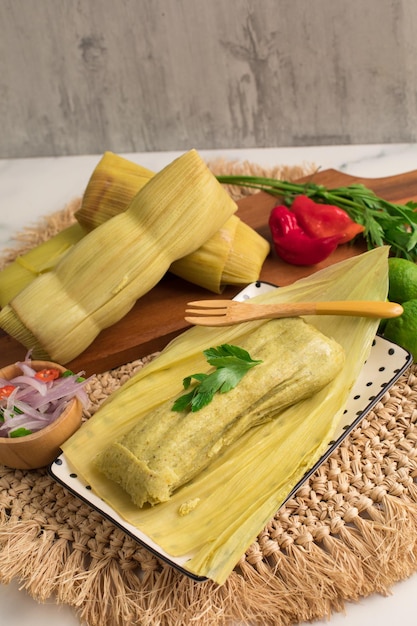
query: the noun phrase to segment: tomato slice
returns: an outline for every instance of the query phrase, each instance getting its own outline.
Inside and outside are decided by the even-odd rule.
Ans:
[[[36,373],[34,377],[39,380],[43,381],[44,382],[51,382],[56,379],[60,377],[60,372],[58,369],[54,368],[46,368],[36,372]]]
[[[9,397],[16,387],[13,385],[6,385],[2,387],[0,387],[0,400],[4,398],[5,398]]]

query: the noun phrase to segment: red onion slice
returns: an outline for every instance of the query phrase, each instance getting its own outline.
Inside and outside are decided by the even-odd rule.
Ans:
[[[36,371],[31,366],[30,358],[26,357],[25,361],[16,364],[23,373],[10,380],[0,378],[0,387],[8,385],[15,385],[16,387],[9,396],[0,400],[0,437],[9,437],[12,432],[19,428],[32,432],[38,431],[51,423],[60,416],[71,399],[77,397],[84,408],[88,408],[89,402],[87,394],[84,388],[89,379],[83,379],[83,372],[61,376],[53,381],[45,382],[35,378]]]

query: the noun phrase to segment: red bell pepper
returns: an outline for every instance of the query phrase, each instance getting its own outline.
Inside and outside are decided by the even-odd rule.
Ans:
[[[337,235],[341,236],[339,244],[343,244],[351,240],[356,236],[364,231],[365,227],[352,220],[346,212],[339,207],[315,202],[307,196],[303,195],[297,195],[294,199],[291,205],[291,210],[295,215],[299,225],[309,236],[318,238]]]
[[[273,209],[270,216],[269,224],[277,254],[287,262],[296,265],[313,265],[322,261],[334,251],[338,245],[350,241],[356,236],[364,231],[364,226],[353,221],[345,211],[339,207],[315,202],[307,196],[301,194],[294,197],[290,210],[285,206],[278,206]]]
[[[322,261],[330,255],[337,247],[341,240],[341,234],[334,234],[330,236],[318,237],[309,235],[300,225],[295,214],[289,209],[282,204],[273,208],[269,220],[269,226],[271,231],[275,249],[278,255],[285,261],[290,264],[303,266],[314,265]]]

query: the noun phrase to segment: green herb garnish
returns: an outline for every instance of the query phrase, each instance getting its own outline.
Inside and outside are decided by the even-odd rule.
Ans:
[[[23,411],[18,408],[19,407],[13,406],[12,410],[11,408],[11,413],[15,414],[14,415],[18,415],[23,414]],[[0,410],[0,423],[4,423],[4,407],[1,407]],[[12,418],[14,416],[12,415],[11,415]]]
[[[15,438],[25,436],[33,433],[32,432],[32,431],[27,429],[24,427],[20,427],[13,431],[10,431],[9,436],[11,438]]]
[[[251,368],[263,362],[259,360],[253,360],[247,351],[237,346],[227,344],[223,344],[215,348],[213,347],[203,351],[208,363],[216,368],[213,372],[208,374],[200,373],[194,374],[183,379],[183,386],[185,390],[189,388],[193,380],[197,381],[196,384],[190,392],[179,397],[174,403],[172,409],[174,411],[181,411],[190,410],[194,412],[198,411],[211,402],[216,392],[223,393],[227,392],[234,388]]]
[[[59,376],[62,378],[66,378],[68,377],[75,376],[75,374],[74,372],[70,370],[66,370]],[[85,377],[81,376],[77,376],[76,378],[76,382],[79,383],[83,382],[86,380]]]
[[[295,196],[301,194],[306,195],[316,202],[334,205],[344,209],[352,220],[364,226],[364,231],[363,235],[369,249],[384,245],[389,245],[393,256],[401,257],[413,261],[417,261],[417,203],[412,201],[402,205],[385,200],[379,197],[372,191],[362,184],[353,184],[348,186],[331,189],[310,182],[306,183],[297,183],[256,176],[223,175],[215,177],[222,184],[226,184],[252,188],[264,191],[276,196],[282,196],[284,205],[290,206]]]

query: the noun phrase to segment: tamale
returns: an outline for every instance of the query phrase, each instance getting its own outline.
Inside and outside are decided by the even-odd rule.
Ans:
[[[216,293],[221,293],[225,285],[244,285],[258,280],[263,264],[270,250],[270,244],[266,239],[234,215],[211,237],[196,250],[173,262],[170,267],[170,272],[190,282]],[[92,174],[83,196],[81,205],[75,216],[79,223],[86,229],[90,231],[102,224],[110,218],[124,211],[137,193],[155,175],[151,171],[111,152],[105,152]]]
[[[236,234],[237,226],[240,221],[236,215],[232,215],[225,223],[211,238],[195,251],[184,257],[175,261],[170,267],[170,272],[179,277],[216,293],[220,293],[223,285],[223,273],[225,264],[229,254],[229,250],[235,240]]]
[[[99,333],[119,320],[132,308],[137,299],[149,291],[163,276],[173,261],[196,249],[219,229],[222,224],[236,211],[237,206],[220,185],[194,149],[177,159],[152,178],[134,198],[128,208],[89,233],[70,250],[53,270],[38,277],[19,293],[0,313],[0,328],[32,350],[34,358],[44,358],[66,364],[88,347]]]
[[[249,429],[276,417],[286,407],[313,395],[331,381],[340,371],[344,362],[344,352],[340,345],[320,332],[300,318],[287,318],[270,321],[245,338],[239,346],[249,352],[252,358],[263,361],[247,373],[235,388],[225,393],[216,393],[210,403],[197,412],[182,411],[178,412],[172,410],[174,399],[169,400],[140,419],[135,427],[119,441],[115,442],[101,454],[97,462],[98,466],[105,475],[120,484],[130,495],[135,504],[142,506],[146,503],[155,504],[168,500],[174,490],[195,476]]]
[[[76,223],[21,256],[0,272],[0,307],[5,307],[15,296],[38,276],[52,270],[69,250],[88,233],[126,210],[135,196],[155,175],[152,171],[111,152],[105,152],[93,172],[83,195],[80,208],[75,212]],[[196,250],[173,262],[170,268],[171,273],[215,293],[221,293],[225,285],[244,285],[258,280],[264,261],[270,250],[270,244],[260,235],[234,215],[224,223],[225,224]],[[22,337],[27,332],[22,326]]]
[[[125,520],[142,531],[168,554],[182,559],[187,569],[195,574],[206,576],[220,584],[224,582],[247,548],[285,500],[295,486],[326,452],[343,416],[346,401],[370,351],[380,320],[343,316],[311,316],[307,321],[342,345],[346,354],[345,364],[339,375],[315,395],[284,409],[278,418],[249,430],[192,480],[175,491],[169,500],[152,507],[136,507],[123,489],[97,469],[94,458],[135,426],[138,419],[178,393],[178,380],[207,367],[202,351],[206,347],[226,343],[240,345],[244,337],[266,322],[259,321],[218,328],[193,327],[172,341],[156,358],[141,369],[106,401],[99,409],[62,447],[72,470]],[[321,270],[288,286],[257,296],[254,301],[268,303],[326,300],[384,300],[388,295],[388,247],[380,247]],[[198,501],[197,506],[186,515],[181,515],[185,505]]]
[[[38,276],[52,270],[69,250],[89,232],[114,216],[126,210],[134,197],[139,191],[155,174],[149,170],[111,152],[105,152],[95,169],[83,195],[81,207],[74,214],[78,221],[20,256],[6,267],[0,271],[0,307],[5,307],[15,296]]]

